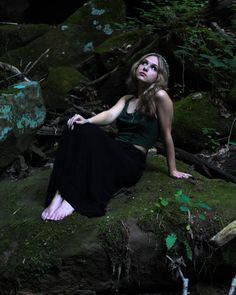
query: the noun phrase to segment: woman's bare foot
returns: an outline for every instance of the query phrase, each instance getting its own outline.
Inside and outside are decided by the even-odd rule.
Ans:
[[[63,201],[63,199],[59,193],[60,192],[56,192],[56,194],[48,207],[42,212],[41,217],[44,220],[50,219],[52,215],[55,211],[55,210],[59,208]]]
[[[51,214],[50,218],[46,218],[48,219],[56,221],[61,220],[70,215],[74,212],[74,208],[65,200],[63,200],[63,201],[59,207]]]

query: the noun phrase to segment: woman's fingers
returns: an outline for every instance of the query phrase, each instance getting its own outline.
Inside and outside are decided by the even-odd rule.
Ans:
[[[185,179],[190,178],[193,176],[191,174],[182,172],[175,170],[176,171],[172,171],[171,176],[175,178],[184,178]]]
[[[68,127],[72,129],[73,131],[74,127],[74,124],[81,124],[84,119],[81,115],[77,114],[74,115],[74,116],[70,118],[67,122]]]

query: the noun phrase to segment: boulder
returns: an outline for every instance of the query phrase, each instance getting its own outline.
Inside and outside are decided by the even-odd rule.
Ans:
[[[176,145],[192,152],[198,152],[206,148],[215,149],[220,144],[216,142],[219,138],[228,137],[234,116],[232,114],[228,119],[220,115],[217,107],[210,101],[208,93],[199,92],[197,93],[193,93],[186,97],[174,103],[173,137]]]
[[[76,213],[60,222],[43,222],[40,218],[51,168],[45,168],[22,180],[11,182],[2,180],[0,188],[1,227],[0,258],[0,292],[4,295],[18,290],[46,294],[80,294],[84,292],[108,294],[117,290],[125,292],[145,290],[146,291],[176,289],[180,292],[182,285],[180,278],[176,278],[174,270],[170,268],[166,255],[174,259],[182,257],[184,264],[181,264],[181,270],[190,280],[191,285],[202,280],[209,283],[226,281],[229,285],[236,271],[235,238],[221,248],[215,249],[209,246],[209,240],[226,225],[235,219],[235,184],[217,180],[209,180],[193,171],[193,179],[183,180],[169,178],[164,156],[149,156],[144,174],[140,181],[136,186],[122,192],[111,200],[105,216],[98,218],[87,218]],[[177,161],[178,169],[187,170],[187,166]]]
[[[11,163],[17,156],[19,154],[25,151],[28,147],[34,134],[44,121],[46,111],[44,106],[39,83],[35,81],[30,81],[28,82],[23,82],[15,84],[8,88],[0,91],[0,137],[0,169],[2,169]]]
[[[115,34],[114,23],[124,21],[125,15],[124,4],[122,0],[114,1],[109,0],[105,1],[93,0],[86,3],[65,21],[57,26],[52,27],[49,31],[42,36],[31,42],[27,45],[8,52],[8,53],[1,56],[1,61],[11,64],[17,67],[21,70],[30,62],[37,60],[47,49],[51,49],[48,53],[44,55],[34,68],[30,72],[32,79],[39,80],[46,76],[50,67],[69,66],[79,63],[84,59],[92,55],[95,47],[112,35]]]
[[[46,106],[51,107],[58,109],[68,107],[68,102],[66,99],[68,93],[73,87],[77,86],[82,82],[86,82],[88,79],[75,69],[71,67],[53,67],[49,68],[49,72],[46,83],[45,83],[43,88],[45,93],[44,97],[44,101]]]
[[[51,27],[45,24],[37,24],[39,25],[31,24],[21,24],[19,25],[8,25],[0,26],[0,38],[1,42],[0,47],[0,55],[2,55],[6,54],[11,50],[16,49],[16,48],[25,46],[29,43],[46,33],[50,28]]]

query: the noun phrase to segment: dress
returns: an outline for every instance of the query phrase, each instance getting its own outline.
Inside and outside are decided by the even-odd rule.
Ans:
[[[46,200],[45,201],[45,208],[49,205],[58,189],[63,199],[70,203],[73,208],[81,214],[90,217],[94,217],[103,216],[106,212],[106,207],[115,192],[124,187],[128,187],[134,185],[141,177],[145,166],[146,154],[133,146],[133,144],[112,137],[100,127],[89,123],[77,126],[73,130],[66,128],[63,132],[60,139],[51,176],[49,182]]]

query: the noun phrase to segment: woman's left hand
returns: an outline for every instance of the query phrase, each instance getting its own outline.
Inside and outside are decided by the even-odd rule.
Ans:
[[[172,170],[174,171],[170,172],[170,176],[176,178],[182,178],[186,179],[192,177],[192,175],[187,173],[181,172],[176,170]]]

